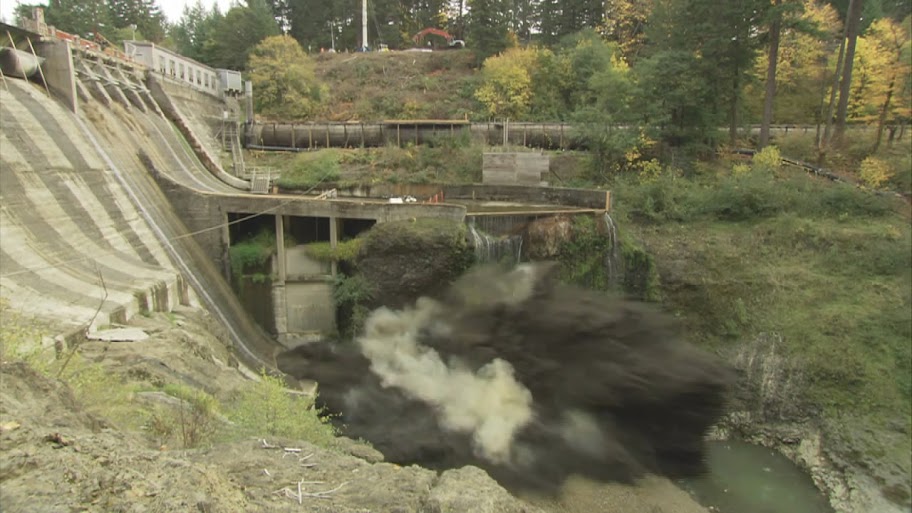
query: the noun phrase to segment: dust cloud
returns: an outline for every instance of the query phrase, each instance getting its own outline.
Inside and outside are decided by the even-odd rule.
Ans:
[[[370,440],[390,461],[442,469],[472,464],[483,468],[507,487],[555,490],[574,473],[602,481],[630,482],[648,473],[677,477],[698,474],[704,470],[704,434],[723,412],[725,391],[731,379],[728,369],[715,359],[682,341],[675,321],[652,306],[560,284],[554,264],[528,264],[507,272],[495,267],[479,267],[458,280],[440,299],[421,298],[411,307],[398,311],[382,308],[372,313],[359,340],[349,344],[308,344],[279,356],[279,368],[294,376],[319,381],[319,404],[335,415],[345,434]]]

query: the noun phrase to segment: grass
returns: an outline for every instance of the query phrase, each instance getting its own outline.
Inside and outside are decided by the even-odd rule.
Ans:
[[[388,119],[463,119],[484,111],[473,96],[479,77],[474,68],[475,59],[472,51],[449,51],[445,52],[421,53],[402,52],[351,54],[320,54],[316,60],[316,73],[319,79],[332,85],[330,96],[318,118],[336,121],[352,120],[373,121]]]
[[[402,147],[392,145],[376,148],[319,150],[311,152],[294,153],[290,152],[248,152],[246,160],[261,166],[270,166],[280,171],[282,176],[278,181],[279,186],[288,189],[306,190],[314,187],[320,189],[332,186],[365,185],[380,183],[407,183],[418,184],[427,183],[450,184],[476,183],[481,181],[483,154],[487,147],[480,141],[474,140],[467,131],[455,137],[443,137],[420,146],[409,144]]]
[[[66,352],[59,354],[41,344],[46,331],[32,319],[16,314],[0,299],[0,360],[3,364],[21,362],[50,379],[57,379],[71,389],[82,411],[92,414],[93,429],[112,428],[142,433],[158,447],[189,448],[209,446],[220,442],[237,440],[253,436],[277,436],[307,441],[325,448],[335,447],[335,430],[324,415],[314,407],[314,397],[289,392],[284,379],[262,372],[259,381],[250,381],[225,402],[203,390],[178,382],[165,383],[152,388],[130,381],[127,376],[101,362],[87,361],[77,350],[69,360]],[[136,393],[141,391],[160,391],[181,401],[176,405],[164,404],[152,405],[136,400]]]

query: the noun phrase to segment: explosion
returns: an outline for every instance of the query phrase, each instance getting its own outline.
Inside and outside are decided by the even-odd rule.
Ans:
[[[681,340],[674,320],[653,306],[558,283],[554,264],[527,264],[510,271],[492,267],[477,268],[458,280],[440,299],[421,298],[411,307],[396,312],[382,307],[370,315],[363,334],[354,344],[308,344],[279,356],[279,368],[296,377],[319,381],[319,405],[337,416],[345,434],[369,440],[390,461],[442,469],[472,464],[485,469],[505,486],[556,490],[570,474],[580,474],[596,480],[630,482],[647,473],[681,477],[704,471],[704,435],[723,412],[725,392],[731,377],[725,365]]]

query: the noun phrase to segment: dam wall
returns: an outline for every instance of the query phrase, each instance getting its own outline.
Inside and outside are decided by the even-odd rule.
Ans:
[[[0,225],[0,295],[8,306],[59,332],[93,331],[102,326],[124,322],[144,311],[167,311],[179,304],[189,304],[194,301],[180,272],[174,267],[168,254],[101,156],[86,138],[73,114],[60,103],[48,97],[43,89],[23,80],[6,79],[7,88],[0,89]]]

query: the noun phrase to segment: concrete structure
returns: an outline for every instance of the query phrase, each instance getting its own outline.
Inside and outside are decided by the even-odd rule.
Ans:
[[[499,152],[495,153],[484,153],[482,170],[483,176],[483,183],[487,185],[547,185],[546,178],[549,171],[550,158],[546,154],[529,152]]]
[[[70,43],[65,42],[40,42],[36,47],[36,52],[47,59],[42,67],[46,85],[54,96],[60,99],[68,110],[76,113],[77,107],[76,75],[73,56]]]
[[[242,78],[241,73],[237,71],[225,69],[218,69],[217,72],[220,90],[223,95],[240,95],[245,93],[245,87]]]
[[[178,82],[197,90],[217,96],[223,94],[217,70],[167,49],[146,41],[124,41],[125,53],[144,66],[152,73]]]
[[[127,194],[109,172],[103,159],[85,138],[71,114],[59,104],[22,80],[6,79],[8,89],[0,87],[0,192],[4,209],[0,213],[0,293],[10,307],[43,323],[75,333],[114,323],[121,323],[144,311],[167,311],[181,303],[189,304],[191,296],[185,282],[149,226],[140,218],[137,207],[127,199]]]

